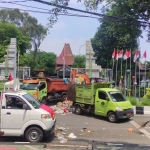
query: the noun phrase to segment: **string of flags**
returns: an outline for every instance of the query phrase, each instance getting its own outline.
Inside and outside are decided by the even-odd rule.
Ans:
[[[131,50],[126,50],[123,56],[123,50],[119,51],[115,49],[114,50],[112,54],[112,58],[118,60],[120,58],[124,58],[124,60],[125,60],[131,57]],[[141,51],[137,50],[134,55],[133,62],[136,62],[137,59],[140,58],[140,52]],[[141,58],[146,58],[147,56],[147,55],[146,51],[145,51],[142,56]]]

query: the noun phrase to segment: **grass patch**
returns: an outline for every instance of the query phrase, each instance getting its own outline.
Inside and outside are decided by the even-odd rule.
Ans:
[[[142,106],[140,107],[145,106],[150,106],[150,99],[147,99],[143,98],[139,101],[140,100],[136,100],[136,98],[132,97],[127,97],[127,101],[128,99],[132,105],[135,106]]]

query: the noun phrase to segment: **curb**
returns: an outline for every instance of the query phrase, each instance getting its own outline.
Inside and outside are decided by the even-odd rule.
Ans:
[[[134,114],[146,115],[150,115],[150,106],[142,106],[144,107],[136,106],[132,106],[133,110],[134,110]]]

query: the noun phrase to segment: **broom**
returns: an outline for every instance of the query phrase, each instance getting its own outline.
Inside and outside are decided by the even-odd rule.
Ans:
[[[147,122],[142,123],[140,127],[137,128],[144,128],[150,121],[145,121]]]

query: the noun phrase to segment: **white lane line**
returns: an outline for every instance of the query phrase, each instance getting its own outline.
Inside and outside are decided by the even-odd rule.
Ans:
[[[62,145],[58,144],[60,145],[54,144],[49,144],[48,147],[74,147],[78,148],[76,147],[80,148],[84,148],[91,147],[91,145],[87,146],[75,145]]]
[[[142,128],[138,128],[141,126],[134,121],[130,121],[130,123],[134,126],[147,137],[150,139],[150,133],[144,129]]]
[[[111,145],[118,146],[116,145],[123,146],[123,144],[119,144],[107,143],[107,145]]]

